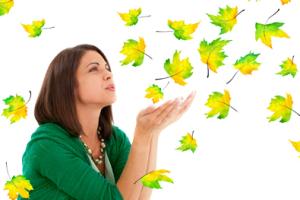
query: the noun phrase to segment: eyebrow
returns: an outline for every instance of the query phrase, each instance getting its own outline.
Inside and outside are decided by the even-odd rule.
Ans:
[[[101,65],[97,62],[92,62],[88,64],[87,67],[90,65],[94,64]]]

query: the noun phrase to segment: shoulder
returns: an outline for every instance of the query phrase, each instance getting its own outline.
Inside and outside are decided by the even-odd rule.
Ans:
[[[112,132],[111,139],[119,141],[122,140],[129,140],[127,135],[126,134],[122,129],[115,125],[112,125]]]

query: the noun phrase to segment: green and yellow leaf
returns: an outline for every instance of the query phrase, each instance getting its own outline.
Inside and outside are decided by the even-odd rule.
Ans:
[[[14,5],[14,0],[0,0],[0,16],[7,14]]]
[[[156,103],[163,99],[164,94],[163,93],[160,87],[154,84],[151,85],[153,86],[148,87],[146,90],[147,93],[146,93],[145,97],[153,100],[151,101],[154,103]]]
[[[197,147],[197,142],[195,138],[192,137],[194,136],[189,133],[188,132],[185,136],[184,135],[180,141],[181,145],[176,149],[178,150],[185,151],[190,150],[194,153]]]
[[[208,99],[205,105],[212,109],[207,113],[206,112],[207,118],[208,118],[212,117],[218,114],[218,119],[223,119],[227,117],[229,112],[230,106],[230,102],[231,98],[229,92],[230,91],[224,90],[224,94],[223,94],[219,92],[214,92],[211,94],[210,94]]]
[[[290,0],[281,0],[282,5],[287,4],[292,1]]]
[[[161,189],[161,187],[159,181],[163,181],[171,183],[173,183],[173,180],[167,176],[163,174],[168,173],[171,171],[162,169],[160,170],[156,170],[149,173],[145,175],[141,178],[142,184],[147,187],[157,189]]]
[[[32,37],[37,37],[41,35],[42,31],[42,27],[44,26],[45,22],[45,20],[43,19],[39,21],[37,20],[33,21],[32,24],[21,24],[26,32],[30,35],[27,36]]]
[[[289,140],[297,152],[300,152],[300,141],[295,141]],[[299,157],[300,157],[300,156],[299,155]]]
[[[118,13],[121,18],[124,22],[126,22],[125,26],[132,26],[137,24],[139,15],[141,14],[142,10],[143,9],[140,8],[136,9],[130,9],[128,13]]]
[[[277,120],[277,119],[281,118],[280,122],[282,123],[290,121],[292,109],[293,103],[292,96],[289,94],[287,94],[286,98],[282,96],[278,95],[277,95],[273,98],[272,98],[270,103],[268,109],[274,113],[269,117],[268,116],[269,122]]]
[[[174,36],[178,39],[187,40],[192,39],[191,33],[192,35],[196,30],[200,22],[200,21],[196,23],[192,24],[185,24],[185,22],[183,20],[177,21],[168,20],[168,26],[172,29],[174,30]]]
[[[25,119],[27,115],[27,107],[24,100],[22,96],[16,95],[15,97],[11,95],[7,98],[3,100],[5,104],[9,106],[8,108],[3,109],[2,115],[9,119],[10,117],[10,120],[11,124],[16,122],[23,118]]]
[[[11,200],[16,200],[20,194],[20,197],[28,199],[30,195],[29,196],[29,191],[33,190],[33,188],[29,180],[27,180],[24,176],[20,175],[16,176],[13,176],[11,180],[6,182],[5,187],[4,185],[4,190],[8,190],[8,195],[10,199]]]
[[[223,50],[223,48],[231,41],[229,40],[222,40],[221,38],[217,38],[219,39],[214,40],[210,43],[209,43],[205,40],[201,41],[200,46],[198,49],[198,53],[199,52],[201,57],[201,61],[208,66],[209,69],[216,73],[217,73],[217,69],[221,66],[224,65],[223,61],[227,56]]]
[[[237,23],[238,7],[234,7],[232,8],[228,6],[224,7],[226,8],[219,8],[219,15],[215,15],[207,14],[211,20],[211,23],[221,28],[221,30],[220,34],[223,34],[228,32],[231,31],[236,24]]]
[[[170,60],[171,59],[167,59],[164,64],[164,68],[165,70],[177,84],[182,85],[186,85],[185,79],[189,78],[193,74],[192,69],[193,71],[193,68],[190,62],[188,57],[182,60],[180,59],[180,55],[181,51],[177,51],[177,49],[173,55],[173,57],[172,64]]]
[[[141,65],[142,64],[144,59],[145,49],[146,46],[143,38],[141,36],[138,41],[131,39],[124,43],[122,50],[119,52],[125,55],[126,57],[121,61],[122,65],[126,65],[132,62],[134,63],[132,65],[136,67]]]
[[[277,22],[273,22],[275,23],[268,24],[264,24],[256,23],[256,41],[259,39],[266,45],[271,48],[272,48],[272,37],[287,38],[289,38],[288,34],[279,28],[285,23]]]
[[[276,74],[279,74],[283,76],[290,75],[294,78],[297,72],[297,66],[293,61],[293,59],[289,58],[287,60],[283,61],[283,63],[279,66],[283,69],[281,71]]]
[[[234,63],[234,68],[239,70],[242,74],[247,75],[252,74],[253,71],[258,69],[261,63],[259,63],[256,61],[257,57],[261,54],[255,54],[250,52],[246,55],[242,57]]]

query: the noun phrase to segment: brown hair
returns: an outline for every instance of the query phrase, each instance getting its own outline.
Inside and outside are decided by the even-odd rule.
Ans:
[[[95,46],[87,44],[81,44],[83,45],[78,45],[72,48],[67,48],[63,50],[58,54],[55,57],[51,62],[46,72],[40,92],[35,105],[34,114],[39,125],[48,122],[57,123],[67,130],[71,136],[79,136],[83,131],[77,116],[75,104],[75,89],[78,83],[76,77],[76,72],[81,59],[86,52],[90,50],[98,52],[108,64],[110,71],[111,69],[108,60],[102,51]],[[102,130],[101,136],[106,139],[110,137],[112,130],[113,117],[111,105],[110,105],[103,108],[99,117],[99,124]]]

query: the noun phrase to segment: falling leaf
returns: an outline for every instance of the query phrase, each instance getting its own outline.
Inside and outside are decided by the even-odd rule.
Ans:
[[[232,7],[226,6],[226,8],[219,8],[219,15],[215,15],[207,14],[211,20],[211,23],[221,28],[221,30],[220,34],[223,34],[228,32],[231,31],[236,24],[237,22],[238,11],[238,7],[230,8]],[[243,9],[240,13],[244,11]]]
[[[153,86],[148,87],[146,90],[147,94],[144,96],[147,98],[152,98],[153,103],[157,103],[160,99],[163,99],[163,95],[164,95],[160,87],[154,84],[151,85]]]
[[[8,108],[3,109],[2,115],[6,117],[6,118],[10,118],[11,124],[18,121],[22,118],[26,118],[27,114],[27,107],[23,98],[22,96],[17,95],[14,97],[15,96],[10,96],[7,98],[3,100],[5,104],[9,106]]]
[[[286,98],[282,97],[284,96],[276,95],[275,98],[272,98],[268,108],[270,110],[273,112],[272,116],[268,117],[269,121],[274,121],[281,117],[281,118],[280,122],[283,123],[289,121],[291,116],[292,109],[293,103],[292,96],[289,94],[288,93]]]
[[[199,54],[200,52],[201,60],[202,62],[207,65],[208,69],[208,73],[210,68],[213,72],[217,73],[217,69],[221,66],[224,65],[223,61],[227,56],[224,52],[223,50],[224,46],[228,44],[231,41],[229,40],[221,40],[221,38],[218,38],[209,43],[205,40],[201,41],[200,46],[198,49]],[[207,75],[208,78],[209,74],[209,72]]]
[[[0,16],[7,14],[14,5],[14,0],[0,0]]]
[[[293,62],[293,58],[291,59],[289,58],[283,62],[280,66],[282,69],[281,71],[276,74],[279,74],[283,76],[290,75],[294,78],[297,72],[297,65]]]
[[[249,52],[251,53],[249,53],[235,62],[234,67],[234,68],[238,69],[241,73],[247,75],[252,74],[252,71],[257,70],[261,64],[256,61],[257,57],[261,54],[256,54]]]
[[[176,83],[183,86],[184,85],[186,85],[185,79],[189,78],[193,74],[192,69],[193,71],[193,68],[190,62],[188,57],[182,60],[180,59],[180,55],[181,51],[177,51],[177,49],[173,55],[173,57],[172,64],[170,60],[171,59],[167,59],[164,64],[164,68],[165,70],[175,82]]]
[[[178,39],[187,40],[192,39],[192,38],[191,34],[194,33],[197,28],[200,21],[196,23],[192,24],[184,24],[186,23],[182,20],[178,21],[174,21],[168,20],[168,25],[170,28],[174,30],[174,36]]]
[[[141,179],[143,185],[150,188],[161,189],[161,187],[159,181],[163,181],[173,183],[173,182],[174,181],[163,173],[168,173],[171,171],[162,169],[160,170],[155,170],[143,176]]]
[[[292,1],[290,0],[281,0],[282,5],[286,4]]]
[[[140,37],[138,41],[131,39],[124,43],[122,50],[119,52],[125,55],[126,57],[125,59],[121,61],[122,65],[126,65],[132,62],[134,62],[132,65],[136,67],[142,64],[144,59],[145,44],[144,39]]]
[[[140,8],[136,9],[130,9],[128,13],[118,13],[121,18],[124,22],[126,22],[125,26],[132,26],[136,24],[137,24],[138,20],[138,16],[141,14],[142,10],[143,9]]]
[[[190,150],[194,153],[197,147],[197,142],[195,138],[192,137],[194,136],[189,133],[188,132],[185,136],[184,135],[180,141],[181,145],[181,146],[176,149],[178,150],[185,151]]]
[[[297,152],[300,152],[300,141],[295,141],[289,140]],[[299,155],[299,157],[300,157],[300,156]]]
[[[224,94],[223,94],[219,92],[214,92],[210,95],[205,105],[211,108],[211,109],[207,114],[206,112],[207,118],[208,118],[212,117],[218,114],[219,114],[218,119],[223,119],[227,117],[229,112],[230,104],[230,100],[231,100],[229,92],[226,90],[224,90]]]
[[[40,35],[42,32],[42,27],[44,26],[45,22],[45,20],[43,19],[39,21],[38,20],[34,21],[33,21],[31,25],[29,24],[22,24],[23,27],[25,31],[29,33],[28,37],[36,37],[40,36]]]
[[[259,39],[266,45],[271,48],[272,48],[272,37],[287,38],[289,38],[288,34],[286,33],[282,30],[279,28],[285,23],[277,22],[273,22],[275,23],[268,24],[264,24],[256,23],[256,41]]]
[[[12,181],[7,181],[4,187],[4,190],[8,190],[8,195],[10,199],[11,200],[15,200],[17,199],[19,195],[23,198],[29,198],[29,191],[33,190],[33,188],[29,180],[25,179],[27,178],[21,175],[17,175],[19,176],[13,176],[11,180]]]

